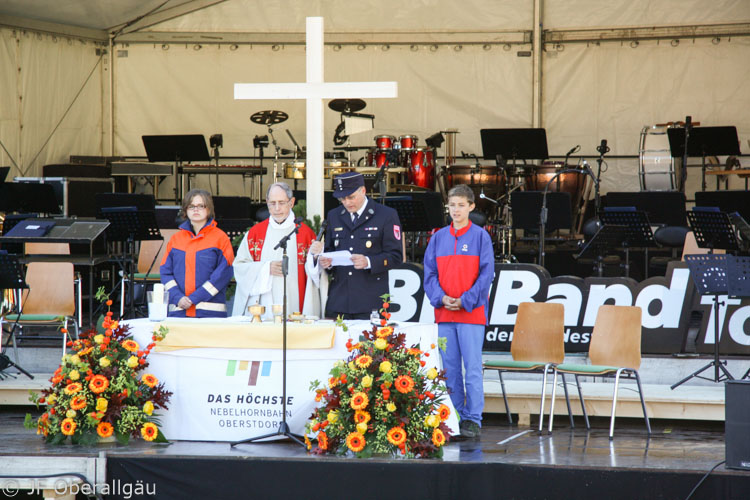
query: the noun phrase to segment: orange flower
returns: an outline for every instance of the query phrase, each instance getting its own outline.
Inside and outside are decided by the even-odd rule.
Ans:
[[[371,356],[364,354],[366,355],[361,355],[355,359],[355,363],[358,367],[362,368],[366,368],[369,367],[372,362],[372,357],[369,357]]]
[[[153,441],[158,435],[158,429],[156,425],[150,422],[146,422],[141,429],[141,434],[144,440],[149,441]]]
[[[402,393],[406,394],[412,391],[414,387],[414,382],[412,378],[406,375],[402,375],[397,378],[394,382],[397,390]]]
[[[96,432],[100,437],[105,438],[112,436],[114,430],[112,425],[110,423],[102,422],[97,425]]]
[[[87,406],[87,402],[85,397],[80,396],[76,396],[74,397],[73,397],[70,403],[70,408],[74,410],[79,410],[84,408]]]
[[[77,425],[75,421],[71,418],[65,418],[61,424],[61,430],[64,435],[69,436],[73,435],[76,429]]]
[[[141,378],[142,382],[149,387],[154,387],[158,384],[158,380],[154,375],[150,374],[144,374]]]
[[[438,447],[442,446],[445,442],[446,438],[444,434],[439,428],[435,428],[432,435],[432,441],[434,445]]]
[[[388,327],[383,327],[378,329],[376,332],[376,336],[379,338],[383,338],[387,337],[392,334],[394,330],[393,327],[387,326]]]
[[[67,385],[64,389],[64,393],[67,395],[73,395],[79,392],[83,389],[81,383],[75,382],[76,383],[71,383]]]
[[[369,403],[368,397],[365,393],[361,392],[357,392],[353,394],[350,404],[350,407],[355,410],[364,410]]]
[[[399,427],[392,427],[387,433],[387,438],[389,442],[395,446],[399,446],[405,443],[407,436],[405,430]]]
[[[337,386],[339,381],[340,380],[336,377],[330,377],[329,380],[329,386],[332,388]]]
[[[441,421],[445,421],[449,418],[450,414],[450,410],[448,406],[444,404],[440,404],[442,405],[438,408],[438,413],[441,420]]]
[[[356,410],[354,415],[354,419],[355,423],[367,423],[370,421],[371,417],[370,413],[366,411],[362,410]]]
[[[89,389],[96,394],[99,394],[103,392],[107,389],[109,385],[109,381],[105,376],[101,375],[96,375],[92,377],[92,378],[89,384]]]
[[[327,450],[328,448],[329,442],[327,434],[325,432],[321,431],[322,432],[319,432],[317,436],[318,442],[318,446],[323,450]]]
[[[418,349],[414,348],[409,348],[406,352],[410,355],[418,356],[417,357],[421,355],[422,351]]]
[[[135,352],[139,350],[140,348],[139,344],[131,339],[127,339],[127,340],[122,341],[121,345],[127,350],[131,352]]]
[[[364,436],[358,432],[353,432],[347,435],[346,442],[347,446],[351,451],[356,452],[362,451],[364,449],[366,442]]]

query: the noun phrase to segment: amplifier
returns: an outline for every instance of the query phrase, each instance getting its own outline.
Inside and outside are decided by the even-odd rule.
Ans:
[[[15,177],[14,182],[49,184],[53,186],[56,200],[62,211],[64,217],[76,216],[81,217],[96,217],[97,211],[94,193],[114,193],[114,180],[110,178],[78,178],[56,177]]]
[[[750,381],[742,380],[732,380],[725,382],[725,440],[726,468],[750,470]]]

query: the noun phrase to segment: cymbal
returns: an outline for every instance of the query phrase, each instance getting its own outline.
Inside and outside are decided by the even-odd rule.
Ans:
[[[257,112],[250,116],[250,120],[254,123],[264,125],[270,125],[277,124],[281,123],[285,121],[289,118],[288,114],[282,111],[274,110],[266,110]]]
[[[330,101],[328,105],[330,109],[339,112],[357,112],[365,108],[366,104],[364,100],[360,99],[335,99]]]

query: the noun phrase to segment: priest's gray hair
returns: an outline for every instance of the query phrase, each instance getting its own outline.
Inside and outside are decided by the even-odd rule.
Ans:
[[[283,182],[277,182],[270,185],[267,190],[266,195],[266,200],[269,195],[271,190],[275,187],[279,187],[284,191],[290,201],[293,197],[293,192],[291,188],[287,183]]]

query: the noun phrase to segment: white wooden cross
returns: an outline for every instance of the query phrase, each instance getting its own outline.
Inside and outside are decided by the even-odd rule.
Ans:
[[[306,148],[307,216],[311,221],[315,214],[325,217],[323,199],[324,130],[323,99],[346,98],[394,98],[398,96],[397,82],[323,82],[323,61],[324,54],[323,33],[323,17],[307,17],[306,22],[306,83],[274,83],[252,84],[235,83],[234,88],[234,99],[306,99]]]

